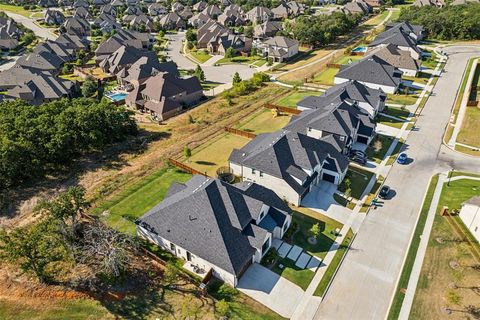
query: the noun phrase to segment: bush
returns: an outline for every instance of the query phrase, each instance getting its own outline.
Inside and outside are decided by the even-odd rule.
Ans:
[[[278,256],[278,252],[276,248],[271,248],[265,255],[262,259],[261,264],[264,266],[268,267],[272,265],[277,259],[279,255]]]

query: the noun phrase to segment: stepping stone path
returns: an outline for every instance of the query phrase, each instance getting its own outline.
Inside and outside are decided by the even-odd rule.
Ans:
[[[296,266],[302,269],[305,269],[311,257],[310,255],[304,252],[302,252],[302,253],[298,259],[295,264]]]
[[[299,257],[303,250],[302,248],[296,245],[295,244],[286,257],[294,261],[296,261],[298,257]]]
[[[284,242],[283,242],[278,251],[280,257],[285,258],[292,247],[292,246]]]
[[[272,246],[278,251],[283,242],[284,241],[282,241],[278,239],[274,239],[272,243]]]

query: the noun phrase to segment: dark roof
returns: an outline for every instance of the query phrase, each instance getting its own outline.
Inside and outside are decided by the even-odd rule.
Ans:
[[[263,206],[263,202],[254,196],[246,195],[244,191],[233,185],[196,175],[184,184],[174,184],[164,200],[139,219],[139,224],[148,230],[202,258],[232,274],[238,275],[252,258],[256,248],[260,249],[268,231],[253,223],[259,216]],[[276,215],[283,213],[278,209]]]
[[[388,86],[398,87],[401,81],[402,72],[397,69],[376,56],[372,56],[342,67],[340,71],[337,73],[336,77],[346,79]]]

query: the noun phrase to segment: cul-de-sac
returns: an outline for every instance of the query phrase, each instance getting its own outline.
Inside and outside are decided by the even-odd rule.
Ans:
[[[0,320],[129,319],[352,320],[480,320],[480,0],[0,0]]]

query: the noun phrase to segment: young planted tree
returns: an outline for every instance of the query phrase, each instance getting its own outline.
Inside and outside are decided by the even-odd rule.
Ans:
[[[313,224],[309,231],[310,235],[316,240],[317,240],[321,233],[321,232],[320,228],[319,223]]]
[[[234,77],[233,75],[233,79],[232,81],[234,85],[240,83],[242,80],[238,72],[235,72]]]
[[[202,82],[203,82],[207,79],[205,79],[205,75],[203,70],[200,65],[197,65],[196,69],[195,70],[194,75]]]
[[[229,315],[230,311],[230,306],[228,302],[223,299],[222,299],[215,304],[215,309],[218,314],[223,317],[225,317]]]
[[[224,57],[229,59],[234,57],[234,51],[232,47],[229,47],[225,52],[225,53]]]
[[[184,155],[186,159],[189,159],[191,156],[191,149],[187,146],[185,146],[184,149]]]

